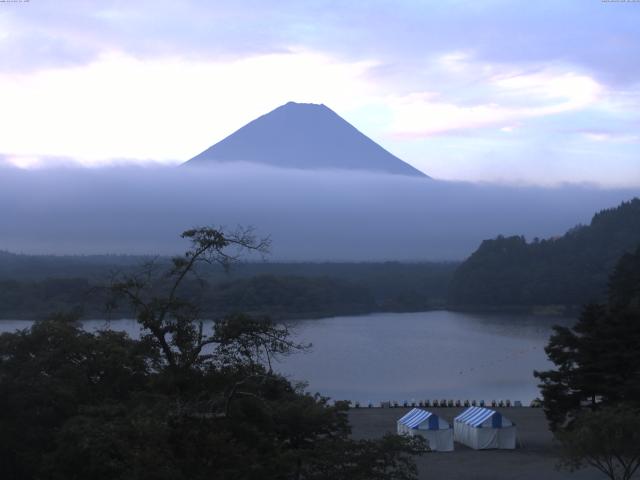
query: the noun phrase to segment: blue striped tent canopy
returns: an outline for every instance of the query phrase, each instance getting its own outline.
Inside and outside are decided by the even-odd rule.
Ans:
[[[415,407],[397,421],[411,429],[417,428],[426,421],[428,421],[428,430],[439,430],[439,418],[431,412],[416,408]]]
[[[464,423],[473,427],[480,427],[485,421],[491,417],[492,421],[492,428],[502,428],[502,416],[499,412],[481,407],[470,407],[461,413],[459,416],[455,417],[454,421]]]

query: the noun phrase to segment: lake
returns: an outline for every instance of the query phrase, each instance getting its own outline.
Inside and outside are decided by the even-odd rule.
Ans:
[[[551,367],[544,352],[553,324],[571,324],[566,318],[528,315],[464,313],[447,311],[430,311],[414,313],[384,313],[287,322],[296,341],[314,344],[311,351],[282,358],[275,368],[293,380],[309,381],[309,390],[337,399],[347,399],[364,403],[388,400],[406,401],[430,399],[521,400],[527,404],[539,394],[532,371]],[[108,327],[117,330],[124,330],[134,337],[140,333],[135,320],[93,320],[83,322],[88,330]],[[2,320],[0,324],[0,331],[12,331],[30,326],[30,321]]]

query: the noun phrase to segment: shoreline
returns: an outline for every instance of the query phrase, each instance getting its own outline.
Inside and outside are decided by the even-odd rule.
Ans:
[[[506,306],[465,306],[436,305],[417,309],[392,309],[356,310],[332,312],[284,313],[249,311],[241,312],[253,316],[267,316],[278,322],[289,322],[315,320],[330,318],[374,315],[379,314],[402,314],[441,311],[446,311],[458,313],[509,315],[509,314],[538,316],[543,317],[558,317],[573,318],[579,315],[581,307],[568,305]],[[28,313],[23,312],[4,315],[0,315],[0,321],[35,321],[44,319],[52,313],[34,312]],[[105,316],[90,314],[86,316],[81,314],[80,321],[107,321],[134,320],[133,312],[120,312],[117,318],[105,318]],[[215,318],[221,318],[234,312],[217,312],[206,315],[205,321],[209,321]]]

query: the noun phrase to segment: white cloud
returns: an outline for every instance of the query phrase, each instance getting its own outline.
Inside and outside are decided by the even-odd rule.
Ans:
[[[469,53],[457,52],[433,58],[430,62],[426,78],[450,79],[413,93],[401,93],[401,85],[382,84],[368,77],[369,70],[378,64],[374,61],[348,62],[300,48],[294,48],[288,53],[258,55],[237,60],[201,61],[172,58],[141,60],[114,51],[89,64],[70,68],[45,69],[29,74],[0,74],[0,132],[0,151],[20,159],[15,164],[38,164],[33,158],[41,156],[75,158],[87,165],[110,163],[115,159],[130,158],[139,161],[173,163],[186,160],[254,118],[290,100],[326,104],[344,114],[357,125],[366,127],[368,118],[348,114],[368,105],[382,105],[387,112],[377,128],[399,137],[423,137],[459,130],[511,126],[527,118],[549,115],[585,108],[598,100],[604,89],[590,77],[556,69],[531,72],[514,71],[511,67],[475,62]],[[476,82],[464,90],[471,78]]]
[[[475,180],[510,179],[550,174],[548,166],[542,169],[532,158],[550,156],[541,149],[561,148],[538,142],[540,123],[527,121],[569,112],[582,114],[590,121],[610,118],[627,119],[633,116],[615,91],[607,90],[590,76],[563,65],[516,67],[512,65],[477,61],[471,52],[459,52],[428,58],[423,65],[415,66],[416,77],[379,77],[380,63],[375,59],[353,62],[302,48],[291,48],[289,52],[212,60],[161,57],[144,60],[113,51],[84,66],[45,69],[23,74],[0,73],[0,154],[5,154],[4,162],[26,168],[69,165],[76,162],[89,167],[127,163],[170,164],[184,161],[221,139],[249,121],[288,101],[325,103],[384,146],[427,173],[444,178]],[[637,138],[621,137],[619,132],[593,133],[586,130],[577,135],[586,151],[610,141],[632,149]],[[559,166],[552,181],[576,178],[576,167],[558,153],[556,163],[569,165],[564,170]],[[494,169],[489,162],[497,153],[514,158]],[[474,139],[448,137],[448,133],[475,131]],[[611,177],[611,168],[602,167],[603,172],[588,171],[595,178]],[[620,151],[620,157],[628,164],[631,153]],[[593,156],[587,161],[601,165]]]
[[[495,77],[493,83],[497,88],[501,89],[505,95],[516,96],[527,99],[533,103],[538,102],[549,102],[548,105],[532,107],[531,112],[537,114],[550,114],[587,107],[600,99],[604,89],[597,81],[587,75],[553,70],[534,73],[518,73]]]
[[[597,81],[587,75],[564,71],[558,68],[534,72],[505,72],[501,74],[488,74],[501,68],[484,64],[469,64],[467,56],[455,55],[450,58],[439,59],[439,64],[444,64],[453,76],[475,77],[477,81],[474,86],[469,86],[470,92],[464,93],[477,96],[476,101],[454,102],[443,95],[435,97],[432,92],[425,96],[420,92],[387,98],[393,112],[391,130],[396,137],[424,137],[459,130],[474,129],[516,123],[529,118],[540,117],[584,109],[597,103],[605,91]]]
[[[592,132],[583,132],[582,136],[589,141],[594,142],[602,142],[625,143],[636,143],[640,142],[640,135],[618,133],[608,132],[602,132],[594,131]]]
[[[252,119],[290,100],[348,106],[360,95],[367,95],[369,87],[363,75],[373,62],[342,63],[324,55],[295,49],[289,53],[265,55],[227,62],[201,62],[176,59],[140,60],[117,53],[111,53],[88,65],[64,69],[48,69],[29,74],[0,74],[0,130],[3,134],[0,140],[0,151],[21,159],[18,163],[43,155],[78,158],[84,164],[103,163],[112,158],[131,158],[172,163],[187,159]]]

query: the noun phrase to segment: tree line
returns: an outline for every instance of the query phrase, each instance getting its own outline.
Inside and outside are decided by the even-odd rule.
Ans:
[[[310,318],[339,315],[360,314],[381,311],[416,311],[442,307],[446,302],[448,284],[456,264],[444,263],[421,263],[409,264],[390,262],[384,263],[240,263],[226,274],[208,265],[203,265],[197,278],[188,278],[181,286],[181,294],[199,303],[205,317],[212,318],[240,311],[266,313],[275,318]],[[170,264],[167,258],[135,257],[117,257],[112,264],[109,256],[91,257],[35,257],[6,254],[0,257],[0,318],[41,318],[50,312],[74,310],[86,318],[105,318],[109,279],[115,274],[134,273],[138,264],[153,264],[157,269],[168,268]],[[119,318],[132,315],[131,309],[124,304],[120,309],[111,313]],[[36,272],[38,265],[43,265],[43,272]]]
[[[304,384],[294,384],[271,369],[273,359],[305,350],[309,346],[293,342],[286,327],[263,317],[235,314],[218,319],[209,329],[203,323],[199,304],[182,295],[184,283],[197,278],[197,267],[210,263],[228,267],[241,251],[264,251],[269,245],[246,231],[226,232],[206,227],[183,232],[191,246],[184,255],[173,258],[169,267],[158,269],[151,263],[111,279],[111,306],[126,303],[143,329],[141,339],[130,339],[125,333],[109,331],[85,332],[73,315],[54,315],[21,332],[0,334],[0,470],[4,478],[19,480],[52,479],[137,480],[282,479],[301,480],[416,479],[417,471],[413,457],[427,450],[425,440],[389,435],[377,440],[351,440],[345,403],[330,404],[328,398],[306,392]]]
[[[640,243],[640,199],[635,198],[614,208],[597,212],[588,226],[577,226],[561,237],[527,242],[523,236],[499,237],[492,240],[485,240],[473,254],[456,269],[449,290],[449,303],[454,306],[529,306],[552,305],[579,306],[587,303],[604,301],[607,294],[607,280],[617,261],[623,254],[634,251]]]

